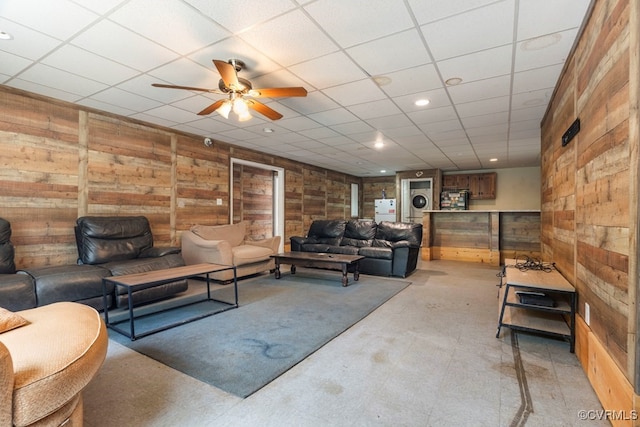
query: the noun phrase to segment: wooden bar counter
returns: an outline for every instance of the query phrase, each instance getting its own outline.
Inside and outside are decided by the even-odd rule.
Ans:
[[[540,210],[424,210],[423,215],[423,240],[421,254],[423,260],[441,259],[485,263],[496,266],[501,265],[505,258],[520,258],[525,256],[540,258],[541,253],[540,236]]]

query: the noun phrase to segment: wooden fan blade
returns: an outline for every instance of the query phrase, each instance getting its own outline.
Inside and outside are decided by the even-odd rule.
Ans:
[[[307,92],[305,88],[301,87],[283,87],[281,88],[269,88],[253,89],[250,93],[251,96],[256,97],[303,97],[307,96]]]
[[[236,71],[234,66],[224,61],[214,59],[213,62],[217,69],[220,74],[223,81],[228,88],[239,90],[241,87],[238,80]]]
[[[267,106],[266,105],[254,100],[245,100],[246,104],[247,102],[248,107],[267,117],[272,120],[277,120],[283,117],[281,114]]]
[[[188,90],[199,91],[215,93],[219,92],[218,91],[211,89],[200,88],[184,86],[179,86],[163,84],[155,83],[151,86],[163,88],[178,89]]]
[[[221,106],[225,101],[224,98],[223,100],[219,100],[209,106],[203,110],[198,113],[198,115],[207,115],[213,112]]]

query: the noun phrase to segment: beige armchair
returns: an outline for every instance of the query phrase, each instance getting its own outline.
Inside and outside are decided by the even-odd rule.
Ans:
[[[13,313],[0,308],[0,327],[4,326],[0,335],[0,426],[65,426],[74,427],[83,425],[83,408],[81,392],[94,376],[102,365],[107,354],[108,338],[105,326],[96,310],[86,305],[70,302],[61,302]]]
[[[182,246],[182,255],[186,265],[190,265],[202,263],[212,263],[226,265],[235,265],[238,278],[275,269],[275,263],[269,256],[277,253],[280,245],[281,237],[277,236],[265,239],[252,240],[246,235],[248,225],[245,221],[235,224],[211,226],[201,225],[193,225],[190,230],[183,232],[181,236]],[[211,278],[218,281],[228,282],[233,279],[233,271],[224,271],[211,274]]]

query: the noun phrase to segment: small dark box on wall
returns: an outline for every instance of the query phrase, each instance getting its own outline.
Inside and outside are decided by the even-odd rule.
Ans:
[[[563,147],[567,145],[577,134],[580,130],[580,119],[576,119],[562,136],[562,145]]]

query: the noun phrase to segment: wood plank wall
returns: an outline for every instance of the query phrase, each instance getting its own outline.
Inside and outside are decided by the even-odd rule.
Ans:
[[[637,95],[630,97],[629,84],[631,75],[637,89],[638,73],[630,74],[631,65],[629,45],[631,39],[637,39],[637,9],[631,14],[629,0],[599,0],[594,3],[592,14],[561,77],[542,125],[542,249],[545,260],[553,260],[566,278],[575,285],[579,295],[578,312],[584,319],[586,302],[590,307],[590,330],[606,352],[595,357],[588,349],[578,349],[585,370],[596,369],[594,363],[615,365],[632,384],[637,371],[635,349],[637,331],[635,320],[636,293],[629,290],[637,287],[638,279],[629,275],[630,256],[635,260],[638,255],[632,234],[636,230],[638,201],[633,189],[637,189],[638,169],[630,169],[630,154],[635,155],[631,163],[637,165],[638,141],[637,130],[630,131],[629,118],[638,111]],[[576,118],[581,118],[581,131],[565,148],[561,144],[561,136]],[[608,386],[600,378],[594,386],[601,399],[606,399]],[[629,26],[630,15],[634,19],[636,31],[630,36]]]
[[[0,85],[0,216],[11,221],[18,268],[76,263],[77,254],[73,228],[78,215],[143,215],[149,217],[156,245],[179,245],[181,232],[194,224],[225,224],[230,222],[230,160],[235,158],[283,168],[285,172],[285,242],[293,235],[305,235],[312,220],[318,218],[350,218],[350,183],[362,184],[361,178],[215,141],[212,147],[204,146],[202,137],[140,122],[32,94]],[[244,190],[238,210],[258,222],[268,221],[263,205],[270,197],[260,185],[262,171],[251,169],[235,183]],[[223,205],[216,205],[216,199],[223,199]],[[267,230],[255,230],[266,236]]]

